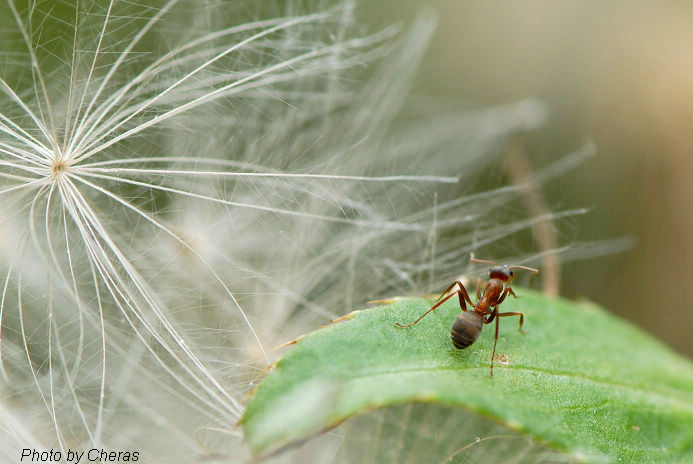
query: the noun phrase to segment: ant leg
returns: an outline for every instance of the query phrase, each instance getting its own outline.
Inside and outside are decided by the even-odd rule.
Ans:
[[[467,312],[467,307],[465,301],[465,296],[468,301],[469,297],[464,287],[463,287],[455,292],[453,292],[458,294],[460,306],[463,312]],[[473,308],[474,306],[470,301],[470,304]]]
[[[416,320],[410,324],[404,325],[395,322],[395,326],[404,328],[409,327],[417,323],[424,317],[432,311],[433,311],[442,304],[449,299],[459,293],[459,291],[455,291],[444,298],[440,300],[433,306],[429,309]],[[461,299],[462,303],[465,302]],[[466,312],[466,307],[464,309]]]
[[[491,315],[486,321],[486,323],[491,323],[495,317],[496,323],[495,329],[494,344],[491,362],[491,377],[493,377],[493,367],[495,356],[496,347],[498,338],[499,328],[499,323],[500,317],[516,316],[520,316],[519,330],[522,332],[521,329],[523,322],[523,313],[517,312],[512,312],[498,313],[498,309],[496,306],[491,314]]]
[[[460,288],[459,293],[460,291],[460,304],[466,312],[466,307],[463,303],[463,298],[468,302],[470,306],[474,307],[475,306],[473,302],[471,300],[465,287],[460,280],[456,282],[458,284]]]
[[[490,376],[493,377],[493,368],[495,355],[499,329],[499,316],[496,320],[495,328],[494,345],[492,354],[491,363]],[[491,322],[494,318],[494,317],[498,315],[498,309],[496,306],[491,316],[487,322]]]
[[[445,289],[437,299],[436,301],[438,301],[444,297],[448,292],[458,284],[458,281],[454,281],[450,286]]]
[[[501,295],[495,303],[494,306],[500,305],[505,299],[506,298],[508,293],[512,295],[515,298],[519,298],[510,287],[506,287],[502,294]]]
[[[510,287],[506,287],[505,289],[499,298],[498,298],[493,306],[495,306],[499,305],[504,301],[506,297],[509,292],[512,292],[512,289]]]
[[[460,286],[459,287],[459,291],[453,293],[460,292],[460,305],[465,312],[467,307],[463,304],[463,298],[468,302],[470,306],[474,307],[475,305],[471,300],[465,287],[462,282],[458,280],[449,286],[441,295],[438,299],[440,299],[456,285]]]
[[[522,331],[523,319],[524,319],[523,314],[523,313],[519,312],[507,312],[503,313],[498,313],[497,317],[518,316],[520,317],[518,330],[522,333],[526,333]]]
[[[476,283],[476,291],[477,301],[481,299],[481,279],[479,278],[477,278]]]

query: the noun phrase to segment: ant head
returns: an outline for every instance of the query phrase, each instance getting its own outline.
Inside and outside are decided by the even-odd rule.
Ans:
[[[514,277],[514,273],[513,272],[508,265],[498,265],[490,268],[489,274],[491,279],[498,279],[506,283],[508,283],[512,281]]]

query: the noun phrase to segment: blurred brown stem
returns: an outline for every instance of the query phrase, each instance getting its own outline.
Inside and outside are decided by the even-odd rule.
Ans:
[[[505,165],[506,173],[513,184],[521,187],[520,195],[530,216],[534,217],[548,215],[550,211],[545,201],[539,185],[531,176],[533,169],[521,145],[517,142],[511,142],[508,147],[505,158]],[[536,223],[532,229],[535,238],[542,252],[542,290],[548,295],[557,297],[560,287],[560,258],[556,253],[551,251],[557,249],[557,241],[554,226],[551,220]]]

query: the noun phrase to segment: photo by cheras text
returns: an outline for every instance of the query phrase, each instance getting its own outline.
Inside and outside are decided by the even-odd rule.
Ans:
[[[21,454],[20,462],[67,462],[74,463],[97,462],[135,462],[139,460],[140,451],[110,451],[94,448],[82,451],[69,449],[64,453],[58,450],[41,451],[29,448],[23,448]]]

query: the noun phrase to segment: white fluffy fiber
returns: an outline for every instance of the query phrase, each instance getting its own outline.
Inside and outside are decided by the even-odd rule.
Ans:
[[[406,26],[372,30],[357,23],[362,11],[351,2],[255,1],[56,2],[7,0],[0,8],[0,210],[0,333],[0,462],[17,462],[22,448],[139,451],[145,462],[187,462],[205,455],[231,462],[248,458],[237,423],[249,393],[264,368],[277,356],[273,348],[372,299],[400,293],[428,292],[463,271],[468,254],[532,224],[520,214],[488,214],[489,205],[501,207],[513,197],[512,187],[479,192],[476,178],[506,135],[538,126],[545,116],[542,106],[532,101],[460,112],[451,106],[407,97],[434,25],[427,15]]]

